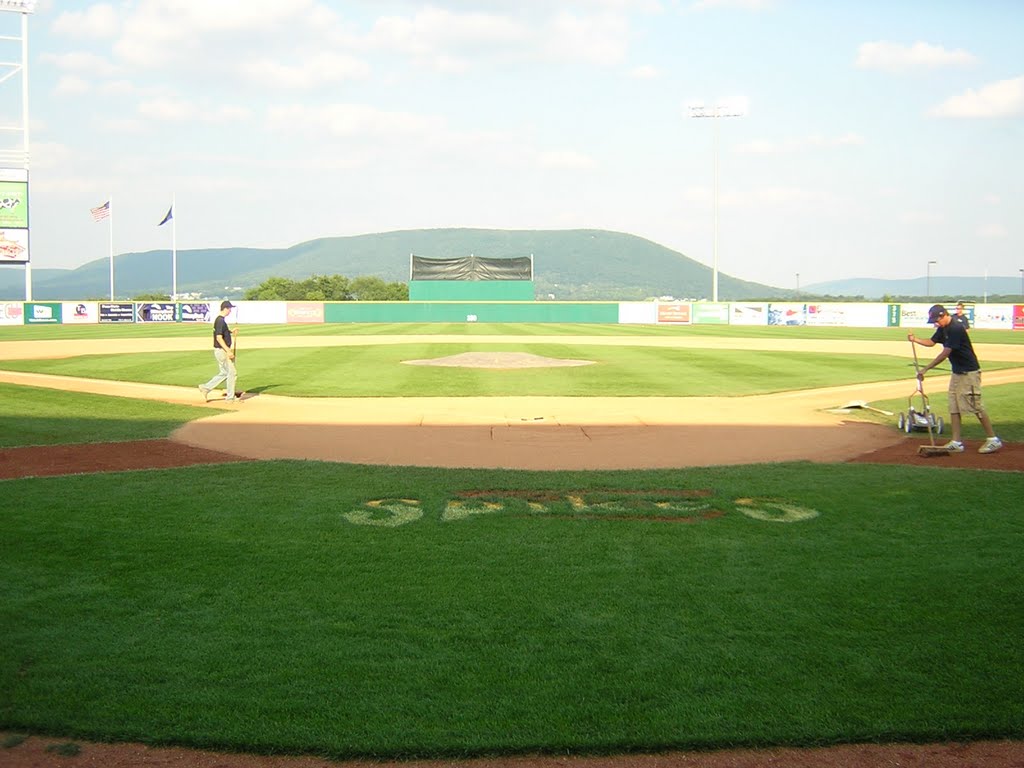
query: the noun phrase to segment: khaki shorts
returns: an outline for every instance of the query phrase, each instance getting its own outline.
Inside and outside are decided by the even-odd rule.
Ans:
[[[980,371],[973,371],[968,373],[951,375],[948,393],[948,407],[951,414],[963,413],[978,414],[985,412],[981,392],[981,376]]]

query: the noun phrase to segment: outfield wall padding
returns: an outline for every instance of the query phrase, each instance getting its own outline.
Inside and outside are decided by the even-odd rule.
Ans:
[[[503,302],[411,302],[345,302],[325,304],[324,323],[394,323],[467,322],[502,323],[618,323],[619,306],[617,302],[602,303],[538,302],[521,303]]]
[[[522,280],[471,281],[449,280],[411,280],[409,284],[409,301],[535,301],[535,289],[533,281]]]

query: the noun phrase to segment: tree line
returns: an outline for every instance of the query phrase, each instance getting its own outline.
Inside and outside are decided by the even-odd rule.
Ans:
[[[408,285],[401,282],[387,282],[377,276],[363,276],[350,279],[342,275],[314,275],[306,279],[298,281],[281,277],[272,277],[257,286],[246,291],[243,296],[244,300],[262,301],[407,301],[409,297]]]

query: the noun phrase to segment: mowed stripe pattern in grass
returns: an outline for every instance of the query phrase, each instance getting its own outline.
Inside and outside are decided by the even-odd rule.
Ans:
[[[661,348],[539,344],[503,345],[499,351],[527,353],[549,358],[593,361],[590,366],[500,369],[406,365],[404,361],[437,359],[474,351],[494,352],[494,348],[481,344],[420,344],[402,345],[242,350],[239,359],[240,386],[281,395],[308,396],[492,396],[515,395],[560,396],[735,396],[895,379],[909,371],[906,361],[883,355],[831,355],[816,353]],[[7,361],[3,367],[13,370],[193,387],[214,371],[212,354],[199,351],[80,357],[66,359]]]

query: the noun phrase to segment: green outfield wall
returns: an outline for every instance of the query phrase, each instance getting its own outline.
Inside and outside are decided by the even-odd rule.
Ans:
[[[463,322],[507,323],[619,323],[619,304],[615,302],[604,303],[584,302],[416,302],[405,302],[354,302],[326,303],[324,307],[324,322],[328,323]]]
[[[554,323],[599,324],[797,326],[883,328],[888,327],[928,328],[928,303],[893,304],[864,302],[685,302],[433,301],[374,302],[249,301],[237,299],[229,322],[246,324],[401,323]],[[210,322],[218,315],[220,299],[183,302],[136,302],[126,301],[0,302],[0,325]],[[972,328],[1024,330],[1024,304],[973,304],[965,308]]]
[[[410,301],[523,301],[532,302],[535,298],[535,289],[533,281],[507,280],[413,280],[408,283]]]

